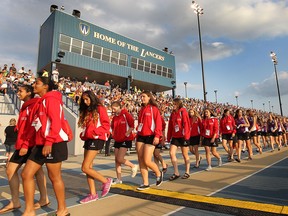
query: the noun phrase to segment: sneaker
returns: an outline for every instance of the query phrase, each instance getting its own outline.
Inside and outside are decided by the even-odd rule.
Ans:
[[[134,178],[137,174],[138,169],[138,165],[134,165],[134,166],[131,170],[131,177]]]
[[[160,175],[160,177],[157,177],[156,180],[156,186],[160,186],[162,184],[163,180],[163,173],[161,170]]]
[[[94,195],[90,194],[87,194],[89,195],[81,200],[80,201],[81,204],[89,203],[94,201],[98,200],[98,194]]]
[[[213,169],[212,168],[210,164],[205,170],[205,171],[209,171]]]
[[[221,156],[218,161],[218,166],[221,167],[223,165]]]
[[[122,184],[122,180],[120,180],[117,178],[113,180],[112,185],[118,184]]]
[[[137,190],[142,191],[150,188],[150,185],[145,185],[144,184],[140,185],[137,189]]]
[[[102,185],[102,190],[101,197],[105,197],[109,192],[112,182],[112,179],[111,178],[107,178],[107,182],[103,184]]]

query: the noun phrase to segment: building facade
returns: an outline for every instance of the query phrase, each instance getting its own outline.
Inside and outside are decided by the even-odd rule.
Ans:
[[[176,84],[175,57],[166,50],[160,50],[115,33],[85,21],[75,16],[59,10],[54,10],[43,24],[40,30],[39,52],[38,59],[38,71],[45,69],[49,71],[56,67],[59,71],[61,76],[67,76],[81,80],[87,79],[91,82],[95,80],[100,84],[104,84],[107,80],[111,81],[115,84],[127,89],[135,87],[148,91],[157,92],[170,90],[174,91]]]

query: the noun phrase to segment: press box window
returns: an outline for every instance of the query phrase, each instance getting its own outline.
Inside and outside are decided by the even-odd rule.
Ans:
[[[110,50],[105,48],[103,48],[102,60],[105,61],[109,62],[110,60]]]
[[[131,67],[135,69],[137,68],[137,58],[132,57],[131,60]]]
[[[81,54],[82,42],[83,41],[78,40],[73,38],[72,42],[72,46],[71,51],[72,52],[79,54]]]
[[[101,60],[102,47],[94,45],[93,50],[93,58],[95,58]]]
[[[152,62],[151,69],[151,73],[154,74],[156,73],[156,64],[153,64]]]
[[[111,54],[111,63],[118,64],[119,58],[119,53],[115,51],[112,51]]]
[[[143,71],[144,67],[144,60],[138,59],[138,68],[137,66],[138,70],[139,70]]]
[[[83,46],[82,55],[88,56],[91,57],[92,49],[92,44],[85,42],[84,42]]]
[[[160,76],[162,75],[162,66],[158,65],[157,66],[157,75],[161,75]]]
[[[60,35],[59,47],[61,50],[70,51],[71,37],[69,37],[65,35],[60,34],[62,35]]]
[[[144,67],[145,72],[149,72],[148,73],[150,72],[150,68],[151,64],[150,62],[145,61],[145,69]]]
[[[126,66],[127,66],[127,55],[120,53],[119,65]]]

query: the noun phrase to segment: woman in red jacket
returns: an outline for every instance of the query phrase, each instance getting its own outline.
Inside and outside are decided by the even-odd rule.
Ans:
[[[190,177],[190,163],[188,153],[189,149],[190,129],[190,123],[188,114],[186,110],[183,106],[182,100],[176,97],[173,101],[173,112],[171,113],[168,125],[167,140],[169,142],[171,142],[170,151],[170,155],[171,161],[173,165],[174,170],[174,174],[169,178],[170,182],[180,177],[179,171],[178,168],[178,164],[176,155],[178,147],[181,147],[182,154],[184,159],[185,167],[185,174],[181,178],[186,179]]]
[[[39,95],[41,98],[38,103],[34,106],[35,114],[32,118],[32,124],[35,128],[36,132],[35,143],[36,144],[31,153],[22,173],[26,207],[23,216],[31,216],[35,215],[34,205],[34,197],[35,187],[33,178],[35,174],[45,162],[48,172],[48,176],[52,183],[54,191],[56,195],[58,206],[56,213],[59,216],[69,215],[65,200],[65,188],[61,173],[61,169],[62,161],[67,160],[68,156],[68,147],[67,149],[68,134],[64,125],[66,125],[66,121],[64,118],[63,106],[61,93],[52,89],[57,89],[57,87],[49,77],[45,77],[38,77],[34,86],[34,93]]]
[[[222,161],[220,156],[218,152],[217,153],[217,148],[218,144],[216,142],[217,137],[218,139],[219,133],[219,128],[218,119],[211,116],[211,112],[209,109],[205,109],[204,112],[204,117],[202,121],[201,135],[203,138],[202,142],[202,146],[204,146],[206,154],[206,158],[208,166],[205,171],[210,171],[211,169],[212,171],[210,151],[218,160],[218,165],[222,167]]]
[[[112,178],[106,178],[100,173],[93,169],[93,161],[99,152],[99,151],[103,149],[105,141],[107,141],[110,135],[110,123],[106,108],[102,105],[100,101],[95,95],[92,91],[85,91],[82,95],[80,100],[79,111],[79,117],[78,126],[82,128],[83,130],[80,135],[80,137],[84,142],[84,159],[82,165],[82,170],[86,175],[87,180],[90,192],[87,196],[80,201],[80,203],[87,203],[98,200],[98,196],[95,185],[95,179],[102,183],[102,191],[101,196],[103,197],[107,195],[110,189],[112,182]]]
[[[162,128],[161,115],[154,98],[152,94],[147,91],[141,92],[142,107],[138,115],[137,138],[136,147],[140,169],[143,181],[143,184],[138,187],[137,190],[145,190],[150,188],[149,184],[148,173],[148,168],[154,172],[156,176],[156,186],[160,186],[163,181],[163,172],[161,172],[156,164],[152,159],[153,153],[155,149],[155,146],[159,144],[159,141],[162,135]]]
[[[223,147],[228,154],[228,161],[234,161],[233,156],[233,150],[234,152],[233,145],[233,140],[235,136],[236,132],[236,127],[234,117],[230,115],[230,111],[227,109],[225,109],[223,113],[223,115],[220,121],[220,135],[222,135],[222,143]],[[228,141],[229,148],[227,147],[227,143]]]
[[[31,126],[31,122],[29,117],[33,115],[32,111],[33,107],[38,100],[38,98],[34,98],[33,87],[30,85],[23,85],[18,87],[17,95],[19,99],[24,102],[19,113],[19,116],[16,128],[18,132],[17,140],[15,145],[15,149],[16,149],[7,165],[6,173],[8,178],[11,194],[12,198],[9,204],[4,207],[0,210],[0,214],[5,213],[10,211],[21,207],[19,196],[19,190],[20,184],[19,180],[18,171],[22,165],[22,164],[26,162],[35,144],[35,130],[33,126]],[[45,206],[49,204],[49,199],[47,195],[46,180],[42,167],[41,167],[35,175],[40,193],[40,197],[39,202],[35,204],[35,207],[38,208]]]
[[[121,165],[123,164],[131,168],[131,177],[133,178],[137,175],[138,165],[133,164],[129,160],[125,159],[125,157],[128,148],[132,148],[132,142],[134,139],[133,133],[132,133],[134,129],[134,119],[130,113],[124,108],[122,110],[121,103],[118,101],[114,101],[111,105],[112,111],[114,115],[112,119],[111,125],[112,133],[112,137],[115,141],[114,146],[115,159],[116,173],[117,179],[111,184],[117,184],[122,183],[121,172]]]
[[[190,130],[190,142],[189,144],[190,152],[195,155],[196,159],[196,163],[194,167],[195,168],[199,168],[202,157],[200,157],[198,149],[200,144],[200,132],[202,121],[201,117],[200,116],[196,110],[192,109],[190,110],[189,111]]]

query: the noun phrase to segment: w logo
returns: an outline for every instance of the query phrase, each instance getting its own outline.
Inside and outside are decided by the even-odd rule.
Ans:
[[[80,31],[83,35],[87,36],[90,32],[90,26],[86,24],[82,23],[80,23],[79,26]]]

